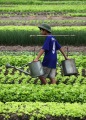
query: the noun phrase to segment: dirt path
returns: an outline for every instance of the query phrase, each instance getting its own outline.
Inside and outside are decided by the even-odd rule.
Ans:
[[[39,51],[41,48],[41,46],[24,46],[26,47],[22,46],[18,45],[19,46],[0,46],[0,51],[34,51],[35,48],[35,51]],[[63,46],[64,51],[67,51],[67,47],[68,48],[68,52],[81,52],[86,53],[86,46],[77,46],[79,47],[75,46]]]
[[[15,16],[11,17],[11,16],[4,17],[0,17],[0,20],[84,20],[85,22],[86,18],[86,17],[79,17],[65,16],[56,16],[42,15],[37,15],[31,16],[32,15],[28,16],[24,16],[26,17],[20,16]]]
[[[78,17],[66,16],[58,15],[60,16],[55,15],[57,16],[47,15],[33,15],[23,16],[25,17],[18,15],[16,16],[6,16],[8,17],[4,16],[0,16],[0,21],[3,21],[3,24],[0,23],[2,25],[6,25],[6,23],[7,25],[6,21],[10,21],[8,24],[11,25],[9,24],[13,25],[11,24],[16,25],[35,25],[31,22],[29,22],[29,21],[34,20],[35,21],[36,20],[40,20],[44,22],[46,20],[56,20],[51,23],[50,21],[50,24],[52,24],[52,26],[61,25],[59,26],[65,25],[66,26],[70,26],[72,25],[75,26],[73,25],[78,26],[82,25],[80,26],[84,25],[82,26],[86,25],[86,17]],[[67,20],[71,21],[73,22],[64,22]],[[36,21],[36,26],[38,24]],[[17,22],[20,21],[19,23]],[[28,22],[26,23],[27,20]]]

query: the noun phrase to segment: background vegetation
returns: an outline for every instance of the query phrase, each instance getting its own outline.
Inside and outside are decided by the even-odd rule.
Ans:
[[[64,76],[60,67],[57,64],[56,81],[57,81],[56,85],[50,85],[49,79],[47,79],[47,86],[40,85],[40,80],[37,78],[33,78],[30,76],[15,70],[16,69],[6,69],[5,64],[9,63],[12,65],[20,67],[26,63],[32,61],[37,54],[35,51],[29,52],[15,52],[1,51],[0,54],[0,120],[86,120],[86,57],[85,53],[69,53],[69,57],[76,59],[76,66],[78,70],[78,74],[74,76],[75,75],[69,76]],[[32,46],[37,45],[42,45],[44,41],[44,37],[35,35],[40,35],[39,30],[37,26],[40,24],[45,22],[52,26],[52,34],[57,35],[56,38],[61,45],[68,45],[79,46],[83,45],[86,46],[86,0],[53,0],[55,1],[50,0],[46,1],[47,0],[0,0],[0,45],[6,45],[4,46],[11,45],[9,46],[18,45],[26,46],[28,45]],[[62,62],[63,58],[58,52],[58,60],[60,66]],[[23,68],[26,72],[29,70],[27,66]],[[43,56],[39,59],[42,60]]]

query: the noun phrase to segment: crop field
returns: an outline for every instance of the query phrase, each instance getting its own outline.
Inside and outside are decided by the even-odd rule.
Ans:
[[[86,0],[0,0],[0,120],[86,120]],[[29,66],[24,65],[33,61],[37,55],[42,46],[44,42],[44,36],[41,36],[38,27],[40,23],[45,23],[49,24],[52,28],[52,33],[63,47],[66,54],[70,59],[74,59],[76,64],[77,71],[77,75],[64,76],[61,63],[64,58],[58,50],[58,62],[56,68],[56,74],[55,78],[56,80],[56,84],[51,84],[49,78],[46,79],[47,83],[46,85],[42,85],[38,77],[34,78],[30,74],[28,75],[13,68],[8,68],[5,66],[9,63],[11,65],[23,70],[24,71],[30,73]],[[39,61],[42,61],[44,56],[42,55]]]
[[[4,52],[0,52],[2,53],[0,57],[0,74],[1,72],[0,77],[0,83],[5,84],[13,84],[11,83],[15,84],[28,83],[34,84],[32,83],[36,84],[40,84],[40,80],[37,78],[31,78],[31,76],[27,75],[25,75],[25,74],[15,70],[15,68],[13,69],[14,68],[8,69],[7,70],[5,65],[8,63],[9,63],[14,66],[16,66],[20,68],[25,64],[26,64],[28,60],[28,62],[34,61],[33,60],[36,55],[37,54],[36,52],[34,57],[34,54],[33,52],[14,53],[10,52],[12,53],[6,52],[4,56]],[[85,83],[86,72],[85,70],[86,66],[85,62],[86,64],[86,56],[82,55],[78,56],[76,60],[76,64],[78,71],[78,75],[76,76],[63,76],[62,71],[62,70],[58,65],[57,63],[57,72],[56,74],[57,84],[60,83],[71,84],[78,83],[76,82],[81,83]],[[59,53],[59,63],[60,65],[63,58]],[[69,54],[70,58],[75,59],[78,54],[77,52],[77,55],[70,55]],[[28,66],[21,69],[25,70],[23,71],[28,71],[29,73],[29,68]],[[83,60],[81,64],[81,62],[82,58]]]
[[[1,115],[0,114],[1,120],[5,118],[9,120],[10,119],[15,119],[13,118],[26,120],[39,119],[37,120],[46,119],[58,119],[60,120],[61,114],[62,116],[62,120],[66,119],[66,114],[68,119],[69,117],[70,119],[70,115],[73,120],[77,117],[77,119],[84,119],[85,114],[84,112],[86,105],[86,96],[85,98],[86,90],[86,58],[85,53],[74,52],[69,53],[69,57],[75,59],[76,61],[76,66],[78,71],[77,75],[68,76],[64,76],[61,68],[60,68],[57,63],[57,70],[55,79],[57,80],[56,85],[51,85],[49,80],[47,77],[47,85],[41,85],[40,80],[37,78],[33,78],[29,75],[27,75],[14,69],[15,68],[6,68],[6,64],[9,63],[14,66],[18,66],[16,67],[21,68],[25,71],[29,72],[29,67],[21,67],[25,64],[27,64],[27,60],[29,62],[33,61],[34,58],[37,54],[36,50],[35,53],[26,51],[20,52],[15,52],[4,51],[0,52],[0,87],[1,91],[0,92],[0,103],[1,107],[0,111]],[[60,64],[63,59],[62,55],[58,52],[58,62],[60,66]],[[76,108],[80,108],[75,115]],[[40,60],[42,60],[43,56],[42,56]],[[66,112],[69,111],[69,114]],[[82,112],[82,114],[79,113]],[[50,113],[49,111],[50,108]]]
[[[84,0],[77,0],[73,1],[65,0],[58,1],[58,0],[51,1],[33,0],[15,0],[1,0],[0,3],[0,25],[32,25],[37,25],[41,23],[39,22],[49,22],[49,20],[54,20],[50,23],[54,26],[57,25],[71,26],[72,25],[78,26],[79,25],[86,25],[86,21],[85,23],[86,17],[86,1]],[[38,22],[34,23],[36,19],[36,21]],[[32,20],[34,22],[31,22]],[[30,19],[31,21],[29,21]],[[57,23],[56,21],[57,19]]]

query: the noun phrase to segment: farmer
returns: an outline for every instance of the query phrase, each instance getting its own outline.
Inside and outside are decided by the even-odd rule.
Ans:
[[[60,50],[60,51],[63,55],[65,59],[68,59],[63,50],[62,49],[62,48],[58,42],[55,38],[51,33],[51,27],[48,25],[44,23],[45,24],[41,24],[41,25],[37,27],[40,29],[41,35],[42,35],[46,36],[45,41],[42,47],[34,61],[38,61],[39,59],[42,55],[44,52],[44,57],[42,63],[44,71],[44,75],[39,77],[40,81],[41,79],[41,84],[47,84],[46,78],[48,77],[50,80],[51,84],[56,84],[55,76],[56,72],[57,57],[57,52],[55,51],[59,50]]]

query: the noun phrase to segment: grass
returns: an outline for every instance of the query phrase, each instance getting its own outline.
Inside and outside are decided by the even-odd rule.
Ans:
[[[42,37],[30,37],[30,35],[36,35],[40,34],[39,30],[37,26],[37,25],[35,26],[4,26],[0,27],[0,45],[42,45],[44,41],[44,38]],[[86,27],[84,26],[74,26],[70,27],[52,27],[52,34],[57,35],[70,35],[68,36],[70,37],[62,36],[57,36],[56,39],[60,41],[59,42],[63,45],[68,45],[66,44],[73,45],[86,45],[86,37],[85,39],[86,31]],[[71,37],[69,36],[71,35],[76,35],[72,37]]]
[[[76,1],[72,0],[68,1],[70,0],[59,0],[61,1],[57,0],[52,1],[50,0],[51,1],[47,0],[49,1],[41,0],[17,0],[19,1],[15,0],[3,0],[5,1],[1,0],[0,0],[0,4],[21,4],[19,5],[24,4],[28,5],[26,4],[30,5],[35,4],[40,4],[38,5],[45,4],[43,5],[48,4],[48,5],[53,4],[69,4],[67,5],[72,4],[78,4],[76,3],[81,4],[83,4],[84,3],[85,5],[86,1],[84,0],[74,0]]]
[[[1,5],[0,8],[0,12],[54,12],[63,13],[72,12],[73,13],[74,12],[79,13],[80,12],[85,13],[86,11],[86,5],[62,5],[64,6],[60,5],[39,5],[41,6],[37,5]]]

